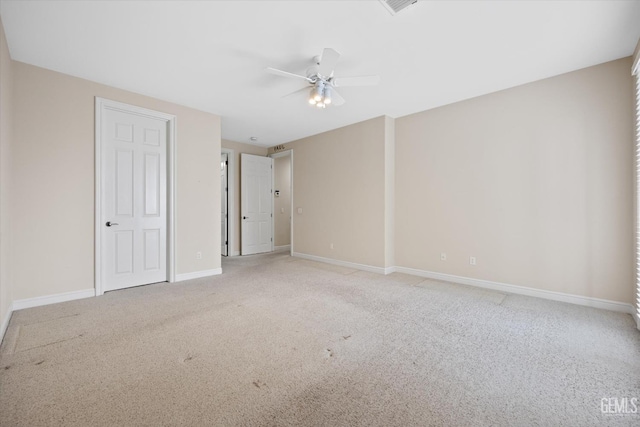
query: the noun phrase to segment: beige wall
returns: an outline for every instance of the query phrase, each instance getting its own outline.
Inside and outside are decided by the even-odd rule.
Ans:
[[[638,64],[640,60],[640,40],[639,40],[634,51],[634,54],[632,55],[633,61],[633,69],[634,71],[638,71]]]
[[[633,218],[633,138],[631,60],[626,58],[477,98],[397,119],[395,140],[396,154],[396,264],[400,266],[629,303],[633,302],[634,275]],[[477,256],[477,267],[469,266],[469,256]],[[440,261],[440,252],[447,252],[447,262]]]
[[[279,197],[274,196],[274,246],[283,246],[290,245],[291,241],[291,170],[291,155],[274,158],[274,194],[277,189],[279,192]]]
[[[11,302],[11,271],[10,250],[11,232],[10,213],[11,201],[10,197],[11,165],[12,114],[12,70],[11,61],[3,27],[0,19],[0,328],[1,328],[9,313]],[[4,331],[0,330],[0,342]]]
[[[294,190],[295,206],[305,209],[302,215],[294,213],[294,247],[297,252],[378,267],[400,266],[631,303],[634,299],[632,85],[629,71],[632,61],[628,58],[394,120],[385,116],[285,144],[295,152]],[[0,322],[4,319],[13,300],[93,288],[94,96],[98,96],[178,115],[177,218],[177,266],[178,274],[220,268],[219,185],[220,120],[217,116],[9,60],[4,34],[0,29]],[[240,153],[267,155],[267,148],[223,140],[222,146],[235,151],[235,252],[240,249]],[[477,256],[478,266],[470,267],[467,257]],[[448,252],[448,261],[440,262],[440,252]],[[204,252],[202,261],[194,258],[197,251]]]
[[[177,274],[215,269],[220,267],[219,191],[220,187],[218,170],[220,149],[220,120],[217,116],[14,61],[13,66],[14,95],[13,108],[14,127],[13,142],[13,251],[13,299],[22,299],[94,288],[94,100],[96,96],[177,115],[176,225],[176,250]],[[202,260],[196,260],[196,251],[202,251]]]
[[[384,174],[385,184],[385,209],[384,213],[385,217],[385,267],[391,267],[395,266],[395,120],[389,117],[385,117],[385,170]]]
[[[385,135],[386,117],[380,117],[285,144],[286,149],[294,149],[294,186],[293,245],[294,252],[377,267],[385,267]],[[302,214],[297,213],[298,206],[304,210]],[[334,249],[329,248],[333,242]]]
[[[243,143],[226,140],[222,140],[222,147],[225,148],[234,150],[233,166],[234,172],[233,182],[234,186],[234,200],[228,202],[234,204],[234,218],[232,218],[234,230],[233,236],[230,236],[230,242],[233,253],[230,252],[230,255],[237,255],[239,254],[241,242],[240,237],[240,219],[241,215],[240,206],[240,154],[243,153],[261,156],[266,156],[268,151],[267,147],[262,147]]]

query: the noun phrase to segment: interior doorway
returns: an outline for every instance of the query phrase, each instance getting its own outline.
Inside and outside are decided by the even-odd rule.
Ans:
[[[282,151],[271,155],[274,161],[274,250],[285,250],[292,251],[293,215],[292,207],[293,205],[293,161],[292,150]]]
[[[235,222],[236,203],[235,198],[235,167],[235,155],[233,149],[222,148],[221,151],[221,228],[221,252],[222,256],[233,256],[238,255],[238,249],[234,243],[234,235],[236,229]],[[223,171],[223,162],[225,162],[224,167]]]
[[[273,251],[273,158],[258,156],[245,153],[241,153],[241,170],[240,174],[241,194],[241,255],[249,255]]]
[[[228,206],[229,202],[228,195],[228,153],[221,153],[221,226],[221,256],[228,256],[228,242],[229,238],[228,227]]]
[[[95,101],[95,154],[96,158],[95,225],[95,277],[96,295],[101,295],[107,291],[166,281],[174,281],[173,195],[174,143],[175,116],[97,97]]]

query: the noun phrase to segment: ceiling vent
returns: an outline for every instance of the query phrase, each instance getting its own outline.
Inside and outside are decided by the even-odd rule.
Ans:
[[[417,3],[418,0],[379,0],[392,15],[394,15],[411,5]]]

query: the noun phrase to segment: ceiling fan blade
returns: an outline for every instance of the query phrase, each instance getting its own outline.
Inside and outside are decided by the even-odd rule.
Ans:
[[[321,76],[327,77],[331,76],[334,70],[336,64],[340,57],[340,53],[330,48],[324,48],[320,61],[318,72]]]
[[[337,87],[358,86],[367,86],[378,85],[380,82],[380,77],[376,75],[377,76],[369,76],[347,77],[343,77],[337,78],[332,81],[333,86]]]
[[[302,88],[287,94],[282,96],[282,98],[284,98],[300,93],[304,92],[308,92],[310,91],[310,87],[308,86]]]
[[[336,88],[332,88],[331,91],[331,101],[332,99],[331,105],[339,106],[343,105],[346,101],[345,100],[335,89]]]
[[[281,76],[285,77],[302,79],[306,81],[311,81],[308,77],[288,72],[273,68],[269,67],[264,70],[265,71],[272,74]]]

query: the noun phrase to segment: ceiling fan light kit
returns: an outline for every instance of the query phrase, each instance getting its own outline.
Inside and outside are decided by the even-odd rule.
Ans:
[[[310,92],[309,101],[308,99],[309,104],[314,105],[319,108],[326,108],[326,106],[332,102],[331,93],[331,89],[330,85],[328,85],[321,81],[317,81],[315,85]]]
[[[380,80],[378,76],[369,76],[349,77],[336,80],[334,76],[334,68],[340,57],[339,53],[333,49],[329,48],[325,48],[321,56],[317,56],[313,58],[313,64],[307,71],[307,76],[297,74],[273,68],[265,68],[269,73],[289,78],[301,79],[306,80],[311,87],[310,90],[306,87],[294,92],[309,91],[308,103],[321,109],[325,108],[331,104],[338,106],[344,104],[345,100],[335,89],[336,87],[377,85]]]

